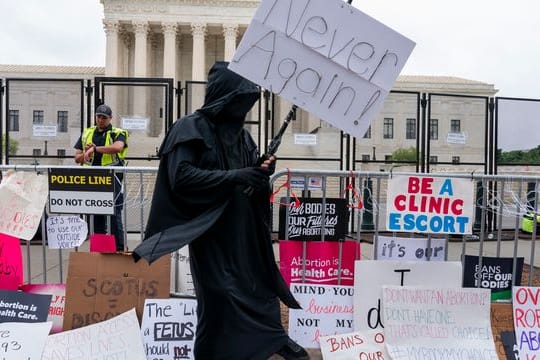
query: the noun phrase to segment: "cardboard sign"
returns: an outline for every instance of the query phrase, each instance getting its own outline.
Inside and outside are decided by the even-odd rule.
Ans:
[[[280,259],[279,264],[280,270],[287,284],[296,283],[302,283],[351,286],[354,284],[354,264],[355,260],[360,259],[360,243],[355,241],[333,242],[303,242],[279,240],[279,249]],[[306,252],[304,257],[304,246]]]
[[[352,333],[332,335],[321,337],[319,339],[322,355],[325,360],[340,360],[363,359],[385,360],[386,359],[378,344],[374,343],[370,337],[364,335],[360,332],[352,332]]]
[[[19,172],[9,173],[9,171],[0,184],[0,217],[0,232],[14,237],[26,240],[31,240],[35,234],[39,225],[47,198],[47,177],[31,172]]]
[[[472,230],[474,203],[474,182],[468,179],[462,179],[409,176],[398,175],[391,177],[388,181],[387,201],[386,203],[387,215],[386,230],[400,232],[432,233],[447,234],[471,234]]]
[[[114,176],[113,171],[102,169],[90,169],[82,167],[79,169],[72,169],[50,168],[48,176],[49,184],[49,208],[51,213],[93,214],[114,215]]]
[[[51,295],[27,294],[22,292],[14,291],[0,290],[0,322],[44,322],[47,320],[48,312],[51,301]]]
[[[312,113],[344,131],[359,138],[363,136],[372,120],[382,107],[384,100],[414,47],[413,42],[341,0],[315,0],[307,1],[263,0],[258,8],[231,61],[229,68],[250,80]]]
[[[194,359],[193,350],[194,346],[197,321],[196,309],[197,303],[195,299],[191,299],[171,298],[172,299],[147,299],[145,303],[141,328],[145,351],[148,359],[154,359],[158,354],[160,359],[165,360],[188,359]]]
[[[49,336],[44,350],[42,360],[79,359],[111,359],[147,360],[144,351],[139,325],[134,308],[117,316],[97,324],[89,325],[81,328],[54,334]]]
[[[0,289],[7,290],[17,290],[24,280],[23,278],[24,274],[23,266],[22,253],[19,239],[5,234],[0,233]]]
[[[538,335],[540,332],[540,318],[539,313],[540,291],[540,287],[513,287],[513,313],[516,342],[520,359],[536,359],[540,352],[540,338]]]
[[[482,257],[482,269],[479,268],[479,256],[465,255],[464,260],[463,287],[478,288],[476,287],[491,289],[491,300],[510,300],[512,297],[512,284],[513,258]],[[521,285],[524,257],[516,258],[516,269],[515,286]]]
[[[0,324],[0,359],[5,360],[35,360],[42,359],[42,354],[51,326],[51,322],[25,323],[15,323],[5,322]]]
[[[290,285],[291,291],[302,307],[302,309],[289,309],[289,336],[298,343],[303,346],[309,348],[319,348],[319,337],[333,334],[348,333],[353,330],[353,287],[349,286],[341,286],[298,284],[292,284]]]
[[[51,302],[49,308],[47,321],[53,322],[52,323],[51,333],[61,332],[63,330],[62,326],[63,322],[65,306],[65,284],[26,284],[21,287],[23,292],[31,294],[36,294],[51,295]]]
[[[66,285],[66,303],[63,329],[67,330],[81,327],[107,320],[128,310],[135,307],[138,315],[141,319],[145,298],[168,298],[170,290],[170,257],[165,255],[150,265],[146,262],[142,261],[135,263],[131,255],[122,253],[112,254],[77,252],[70,252],[68,275]]]
[[[490,324],[490,291],[485,289],[445,288],[418,287],[406,286],[383,286],[383,307],[385,326],[386,347],[392,359],[498,359]]]
[[[47,218],[46,224],[48,245],[52,249],[58,249],[73,248],[81,246],[86,239],[88,234],[88,225],[80,216],[52,216]]]
[[[346,206],[346,200],[337,198],[327,198],[323,204],[323,198],[299,198],[301,203],[298,208],[281,206],[279,210],[279,239],[308,241],[311,240],[322,240],[321,229],[324,228],[324,240],[338,240],[344,238],[348,221],[348,214]],[[280,202],[284,204],[292,202],[287,198],[282,198]],[[324,227],[322,224],[323,215],[324,210]],[[286,226],[288,230],[286,235],[285,230]]]
[[[428,246],[429,241],[425,238],[401,238],[382,236],[378,236],[377,243],[377,247],[374,247],[374,259],[381,260],[399,260],[403,261],[407,260],[420,261],[444,261],[446,252],[446,240],[443,238],[432,238],[429,247]]]

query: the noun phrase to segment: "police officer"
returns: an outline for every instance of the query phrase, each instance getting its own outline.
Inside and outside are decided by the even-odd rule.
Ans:
[[[112,111],[109,106],[102,104],[97,107],[95,111],[95,121],[96,125],[85,129],[75,145],[75,162],[87,166],[123,166],[125,162],[125,158],[127,151],[127,143],[128,133],[126,130],[112,126]],[[119,173],[115,175],[114,193],[115,199],[115,209],[114,214],[111,218],[112,233],[115,237],[117,251],[124,251],[124,234],[122,220],[123,194],[121,190],[122,184],[122,174]],[[94,215],[94,233],[106,233],[106,217],[102,215]]]

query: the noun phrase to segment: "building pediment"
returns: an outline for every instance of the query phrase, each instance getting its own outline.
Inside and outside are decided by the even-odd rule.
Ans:
[[[142,13],[146,13],[163,14],[170,13],[171,9],[184,6],[196,6],[210,8],[223,7],[228,8],[255,8],[259,5],[260,1],[240,0],[101,0],[102,5],[103,4],[105,13],[127,13],[131,14]]]

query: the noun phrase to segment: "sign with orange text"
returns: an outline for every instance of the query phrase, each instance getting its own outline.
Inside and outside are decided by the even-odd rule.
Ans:
[[[439,177],[431,177],[407,176],[399,175],[391,177],[388,181],[387,198],[386,206],[387,212],[386,230],[397,232],[407,232],[441,234],[472,234],[474,199],[474,183],[469,179],[462,179]]]
[[[353,329],[353,286],[345,286],[317,285],[293,283],[290,287],[291,291],[302,307],[302,309],[289,309],[289,336],[303,347],[310,348],[319,348],[319,337],[333,334],[350,333]]]
[[[515,286],[513,289],[513,314],[516,342],[519,353],[520,359],[537,359],[540,353],[540,287],[523,287]]]

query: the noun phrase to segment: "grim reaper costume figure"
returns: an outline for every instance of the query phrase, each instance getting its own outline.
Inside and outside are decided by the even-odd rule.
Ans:
[[[289,338],[281,325],[279,299],[292,308],[300,307],[288,289],[276,265],[271,244],[269,222],[269,177],[271,170],[256,165],[258,158],[256,145],[244,125],[245,117],[259,98],[260,91],[253,83],[227,69],[227,62],[215,63],[209,73],[204,104],[202,108],[176,122],[169,131],[159,151],[160,163],[144,241],[133,251],[135,259],[143,258],[150,262],[189,244],[190,262],[198,304],[198,322],[194,355],[197,360],[265,360],[276,352],[287,359],[309,359],[305,350]]]

